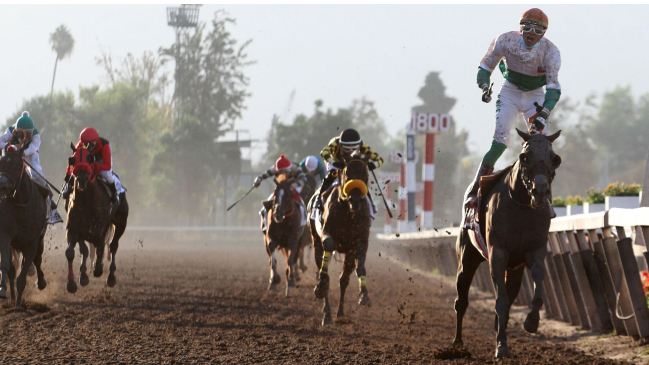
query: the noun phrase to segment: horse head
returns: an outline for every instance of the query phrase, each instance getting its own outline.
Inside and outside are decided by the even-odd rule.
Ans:
[[[272,204],[273,213],[272,217],[275,223],[282,223],[285,218],[293,214],[295,207],[293,203],[294,198],[292,193],[291,186],[294,181],[293,179],[289,178],[287,174],[282,174],[275,179],[276,185],[273,200],[273,206]]]
[[[537,209],[543,207],[550,196],[551,190],[551,184],[555,175],[555,170],[561,165],[561,158],[552,150],[552,143],[560,136],[561,130],[549,136],[539,134],[533,135],[528,134],[517,129],[518,134],[525,142],[518,161],[520,171],[519,175],[526,190],[531,199],[531,207]]]
[[[18,188],[24,173],[24,166],[23,157],[24,149],[28,146],[24,145],[19,149],[15,149],[12,145],[7,145],[2,151],[2,156],[0,159],[0,197],[4,198],[8,196],[13,196]]]
[[[81,148],[77,149],[73,148],[73,154],[69,159],[69,163],[73,168],[72,174],[74,177],[76,182],[76,186],[79,191],[84,191],[90,182],[91,185],[94,181],[95,175],[91,165],[92,157],[87,149]]]
[[[368,182],[368,173],[367,164],[369,160],[369,156],[356,151],[348,157],[346,155],[344,158],[346,165],[342,172],[341,179],[341,194],[338,200],[349,203],[349,208],[352,213],[357,213],[363,205],[361,204],[366,197],[368,190],[367,184]]]

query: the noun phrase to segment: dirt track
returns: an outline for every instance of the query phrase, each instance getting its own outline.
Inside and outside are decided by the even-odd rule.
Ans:
[[[351,324],[335,324],[326,328],[320,327],[322,302],[313,298],[314,275],[308,272],[288,299],[280,292],[266,291],[268,276],[267,259],[260,236],[245,234],[248,238],[222,238],[216,242],[198,237],[185,241],[170,239],[166,243],[145,234],[131,234],[124,239],[118,255],[118,285],[110,290],[105,287],[106,272],[101,279],[91,278],[91,283],[74,294],[65,293],[66,271],[62,239],[51,240],[46,251],[45,273],[50,286],[40,294],[31,285],[35,279],[30,277],[27,298],[30,309],[25,313],[8,313],[5,308],[0,312],[1,364],[253,364],[416,364],[447,363],[458,364],[493,363],[494,340],[492,311],[471,306],[465,320],[465,342],[468,353],[461,359],[441,360],[436,358],[451,342],[454,334],[453,287],[448,281],[418,275],[379,255],[379,249],[374,245],[368,259],[368,286],[373,304],[372,308],[360,308],[356,305],[358,285],[354,275],[348,290],[346,312]],[[524,334],[520,323],[512,320],[510,324],[510,346],[515,358],[503,362],[514,364],[614,364],[618,362],[591,357],[554,343],[544,337]],[[338,296],[337,279],[331,284],[334,315]],[[341,264],[334,261],[330,269],[333,278],[337,278]],[[278,268],[283,269],[283,260],[279,260]],[[75,265],[77,276],[79,262],[76,258]],[[313,259],[307,264],[313,268]]]

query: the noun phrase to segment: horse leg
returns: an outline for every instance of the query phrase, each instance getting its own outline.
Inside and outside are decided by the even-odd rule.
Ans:
[[[67,291],[70,293],[76,293],[78,288],[75,280],[73,268],[73,262],[75,255],[75,247],[77,242],[76,238],[72,239],[68,237],[68,247],[65,253],[68,263],[68,276]]]
[[[15,283],[17,267],[19,267],[13,259],[10,264],[10,267],[7,275],[9,280],[10,292],[10,299],[12,304],[14,304],[16,300],[16,296]],[[16,254],[17,256],[17,251],[14,251]]]
[[[81,286],[85,286],[89,284],[89,277],[87,273],[87,261],[89,254],[89,249],[84,240],[79,242],[79,247],[81,255],[80,278],[79,282]]]
[[[330,304],[329,306],[328,291],[324,298],[323,315],[322,323],[321,321],[322,326],[333,324],[332,316],[331,311]]]
[[[366,253],[368,245],[367,241],[361,244],[360,253],[357,259],[357,266],[356,271],[359,281],[359,300],[358,304],[364,306],[371,307],[372,303],[369,297],[366,280],[366,269],[365,265],[366,259]]]
[[[266,243],[267,251],[269,258],[269,262],[270,272],[269,285],[268,289],[273,291],[277,290],[276,286],[281,282],[281,278],[276,271],[277,261],[275,257],[275,251],[277,247],[276,241],[268,239],[270,240]]]
[[[107,285],[113,288],[116,284],[116,277],[115,273],[116,269],[116,255],[119,245],[119,241],[126,229],[129,210],[129,206],[124,193],[120,194],[120,203],[116,213],[112,221],[115,230],[109,247],[110,251],[111,265],[110,263],[109,274],[107,280]]]
[[[11,257],[11,250],[10,246],[11,238],[5,234],[0,234],[0,271],[1,275],[0,288],[0,298],[7,299],[8,296],[7,291],[8,271],[10,270],[12,258]]]
[[[490,258],[491,274],[497,296],[496,301],[495,308],[498,319],[497,344],[495,358],[510,357],[511,353],[508,347],[506,331],[509,317],[509,299],[505,279],[505,275],[510,254],[504,249],[493,246],[491,247]]]
[[[329,287],[329,280],[328,269],[330,258],[335,246],[333,239],[330,237],[326,237],[323,241],[323,252],[322,261],[319,274],[319,281],[314,290],[315,298],[321,299],[328,295]]]
[[[458,265],[456,280],[456,286],[457,296],[454,305],[456,313],[456,334],[453,342],[453,346],[462,347],[463,345],[462,333],[463,319],[469,304],[469,300],[468,296],[470,287],[475,273],[483,259],[481,255],[470,242],[465,229],[462,229],[460,234],[457,239],[456,250]]]
[[[37,251],[33,261],[36,271],[37,275],[37,280],[36,284],[39,290],[43,290],[47,287],[47,283],[44,277],[44,274],[42,270],[42,260],[44,249],[44,235],[39,240]],[[29,271],[28,274],[29,276]]]
[[[103,273],[103,263],[105,247],[105,242],[101,241],[95,244],[93,243],[95,247],[96,256],[94,264],[94,269],[93,273],[94,277],[101,277]]]
[[[324,251],[323,248],[322,243],[319,236],[316,231],[315,227],[311,226],[315,224],[309,223],[309,228],[310,226],[312,236],[314,252],[314,261],[316,265],[316,280],[319,280],[319,274],[322,264],[323,255]]]
[[[530,254],[526,255],[526,263],[530,262],[529,266],[531,272],[531,276],[534,282],[534,293],[532,301],[532,309],[526,318],[523,326],[526,331],[530,333],[537,333],[540,317],[539,312],[543,304],[542,295],[542,283],[544,279],[543,263],[543,259],[547,254],[547,247],[545,245]]]
[[[286,287],[286,297],[290,296],[289,295],[289,287],[296,287],[296,283],[295,276],[297,270],[295,268],[297,251],[299,242],[295,242],[294,244],[290,245],[290,249],[286,249],[286,266],[287,264],[286,273],[286,278],[287,282]]]
[[[344,298],[346,290],[350,280],[350,276],[354,269],[356,265],[355,260],[351,254],[346,254],[344,258],[343,264],[343,268],[342,272],[340,276],[340,297],[338,310],[337,315],[337,319],[342,319],[345,317],[344,310]]]
[[[30,267],[32,264],[37,251],[37,245],[27,252],[23,252],[23,257],[21,269],[20,273],[16,279],[17,295],[15,305],[15,310],[23,310],[21,306],[24,290],[26,286],[27,275]]]

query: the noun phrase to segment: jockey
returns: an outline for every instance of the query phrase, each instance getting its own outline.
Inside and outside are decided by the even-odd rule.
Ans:
[[[94,159],[92,166],[96,174],[106,181],[111,192],[111,203],[115,205],[119,205],[119,194],[122,189],[120,180],[113,172],[112,150],[108,140],[99,137],[98,133],[94,128],[86,127],[80,134],[80,139],[75,148],[85,148]],[[66,183],[66,188],[62,195],[67,200],[73,189],[73,185],[70,181],[73,169],[73,165],[68,165],[65,178]]]
[[[300,206],[302,210],[302,225],[306,225],[306,210],[299,194],[306,182],[306,176],[302,169],[296,164],[292,162],[282,154],[277,160],[275,164],[268,169],[265,173],[256,177],[253,183],[254,188],[259,187],[262,181],[272,176],[275,177],[281,174],[288,174],[288,178],[295,180],[291,186],[292,190],[296,193],[295,196],[300,197],[299,200]],[[262,217],[262,223],[263,227],[262,230],[265,235],[266,225],[266,210],[265,207],[259,212]],[[272,200],[274,192],[269,196],[268,200]]]
[[[321,194],[329,189],[338,177],[337,169],[345,167],[343,155],[349,156],[356,150],[363,154],[369,154],[370,160],[367,165],[369,170],[372,171],[383,164],[383,159],[368,145],[362,141],[359,134],[356,130],[350,128],[344,130],[339,137],[332,138],[327,146],[321,151],[321,155],[326,162],[328,171],[319,189],[314,195],[317,197],[315,202],[318,209],[322,208]],[[373,209],[375,213],[376,210],[369,194],[368,195]]]
[[[477,77],[478,86],[483,90],[482,101],[488,104],[491,100],[490,76],[497,65],[505,79],[496,102],[496,122],[495,131],[491,147],[482,160],[473,183],[466,191],[465,208],[474,208],[481,176],[492,174],[496,162],[506,149],[510,141],[510,131],[518,116],[522,113],[528,125],[528,130],[531,134],[546,133],[551,110],[556,106],[561,94],[561,87],[557,78],[561,63],[560,53],[557,47],[544,36],[548,26],[548,18],[544,12],[537,8],[533,8],[524,12],[519,21],[521,31],[513,31],[501,34],[493,40],[479,66]]]
[[[13,145],[18,149],[25,145],[29,146],[23,151],[23,159],[28,164],[27,169],[30,176],[33,181],[45,189],[50,190],[50,194],[47,199],[50,201],[49,207],[54,211],[57,207],[55,202],[51,198],[52,194],[49,185],[44,178],[39,156],[39,150],[41,143],[41,137],[38,131],[35,127],[34,123],[28,112],[24,111],[22,116],[17,119],[16,123],[8,127],[5,132],[0,138],[0,148],[4,149],[9,144]]]
[[[324,165],[320,159],[316,156],[308,156],[301,161],[299,165],[303,172],[313,174],[318,176],[318,181],[322,181],[326,175],[326,170]]]

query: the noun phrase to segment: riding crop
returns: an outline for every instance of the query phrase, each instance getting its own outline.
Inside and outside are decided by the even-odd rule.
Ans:
[[[375,174],[373,170],[369,172],[371,172],[378,187],[381,192],[381,196],[385,205],[385,206],[390,218],[393,218],[393,215],[386,200],[381,187]]]
[[[253,187],[251,187],[249,191],[245,194],[238,200],[230,206],[227,208],[226,212],[228,211],[245,198],[255,187],[254,185]]]
[[[39,176],[53,189],[60,195],[61,193],[61,191],[60,191],[41,174],[36,171],[30,164],[23,160],[23,161],[26,165],[30,167],[31,171],[35,173]]]

